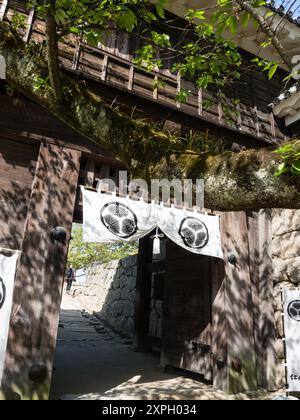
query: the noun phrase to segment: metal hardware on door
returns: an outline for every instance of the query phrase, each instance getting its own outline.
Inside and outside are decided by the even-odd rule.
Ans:
[[[66,242],[67,237],[67,233],[65,229],[63,227],[59,226],[53,228],[50,233],[50,236],[53,241],[57,241],[57,242],[65,244]]]
[[[231,364],[232,369],[236,372],[240,374],[242,373],[242,361],[241,363],[240,359],[234,359]]]
[[[40,363],[41,364],[36,364],[31,367],[29,371],[29,377],[32,381],[36,383],[41,384],[46,380],[48,373],[46,366],[44,364]]]
[[[193,350],[194,353],[199,352],[203,355],[210,353],[210,346],[206,344],[197,342],[192,342],[192,346]]]
[[[216,364],[218,369],[220,370],[224,368],[225,366],[225,361],[222,359],[217,359]]]
[[[236,266],[237,264],[237,258],[235,254],[231,253],[232,254],[229,254],[228,258],[228,262],[232,265]]]

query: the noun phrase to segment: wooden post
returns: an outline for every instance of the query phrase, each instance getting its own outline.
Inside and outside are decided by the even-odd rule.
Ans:
[[[254,333],[257,370],[257,378],[258,386],[262,386],[262,369],[263,371],[262,360],[261,335],[260,328],[260,257],[259,242],[260,238],[258,213],[254,212],[248,212],[247,216],[249,250],[249,258],[251,282],[253,310]]]
[[[225,293],[226,305],[227,369],[227,391],[231,393],[235,393],[253,390],[257,390],[257,371],[254,336],[253,307],[251,281],[249,262],[249,249],[247,219],[244,212],[227,213],[222,216],[222,225],[225,263],[226,289]]]
[[[9,337],[1,393],[1,398],[12,399],[48,399],[50,387],[53,361],[57,331],[62,288],[68,247],[73,217],[79,172],[80,162],[80,152],[66,148],[48,144],[41,144],[36,172],[33,183],[29,208],[22,246],[22,251],[16,275]],[[67,237],[64,243],[57,242],[51,236],[51,229],[61,225],[66,231]]]
[[[91,159],[87,159],[87,164],[85,176],[85,186],[92,188],[93,188],[94,184],[95,174],[95,161]]]
[[[275,319],[273,301],[274,301],[273,276],[272,241],[272,210],[261,210],[259,213],[259,271],[260,285],[259,289],[260,297],[260,328],[262,352],[263,382],[263,386],[270,391],[276,391],[276,357],[275,342],[276,338]]]
[[[227,389],[227,329],[226,308],[226,289],[225,270],[224,261],[217,259],[212,259],[211,264],[212,299],[212,342],[213,364],[213,384],[214,388],[226,391]]]

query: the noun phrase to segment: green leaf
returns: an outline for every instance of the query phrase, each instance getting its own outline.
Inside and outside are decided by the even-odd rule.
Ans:
[[[249,23],[251,17],[249,13],[244,13],[242,16],[241,20],[241,24],[243,27],[247,27]]]
[[[150,22],[152,21],[156,21],[157,19],[157,18],[153,13],[149,12],[147,12],[145,16],[145,18],[147,18]]]
[[[120,27],[123,29],[127,30],[128,32],[132,32],[134,28],[137,24],[137,18],[135,14],[130,10],[126,10],[118,16],[117,21]]]
[[[77,34],[77,35],[81,33],[81,29],[76,27],[71,27],[70,30],[71,33]]]
[[[62,23],[63,24],[65,24],[68,18],[68,16],[64,9],[57,9],[54,16],[55,20],[58,25]]]
[[[227,20],[226,24],[227,26],[233,34],[236,34],[238,29],[238,20],[236,16],[230,16]]]
[[[265,14],[265,18],[273,17],[275,13],[273,11],[269,11]]]
[[[158,3],[155,5],[156,9],[157,12],[159,16],[163,19],[165,19],[165,13],[164,9],[162,5],[163,4],[165,3],[163,2],[161,2],[162,4]]]
[[[276,177],[278,177],[284,174],[285,173],[289,172],[289,169],[286,163],[282,163],[278,168],[277,172],[275,174]]]
[[[293,153],[295,150],[293,146],[294,145],[288,144],[286,145],[281,147],[276,150],[276,154],[277,153],[281,155],[283,155],[287,153]]]
[[[269,70],[268,75],[269,79],[272,79],[276,72],[278,68],[279,64],[278,63],[274,63],[276,64],[273,64]]]
[[[189,19],[193,19],[204,20],[206,19],[205,15],[205,11],[201,10],[190,10],[188,14],[189,18]]]
[[[292,164],[292,168],[293,168],[296,174],[300,175],[300,160],[297,161]]]

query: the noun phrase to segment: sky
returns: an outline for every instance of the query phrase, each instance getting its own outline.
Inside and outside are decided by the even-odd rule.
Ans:
[[[300,0],[277,0],[276,2],[277,6],[280,6],[282,3],[288,11],[291,6],[291,9],[294,13],[295,17],[298,16],[300,16]]]

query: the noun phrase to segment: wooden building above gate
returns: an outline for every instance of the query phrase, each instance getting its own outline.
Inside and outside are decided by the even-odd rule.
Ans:
[[[228,107],[235,110],[237,106],[235,100],[239,101],[238,109],[240,114],[230,118],[223,112],[217,92],[211,89],[198,90],[192,81],[184,80],[178,75],[172,73],[172,60],[167,60],[163,69],[158,69],[154,72],[148,72],[134,64],[134,51],[141,47],[144,41],[134,34],[121,33],[117,31],[111,31],[107,36],[107,41],[103,41],[97,48],[87,45],[81,37],[71,36],[60,44],[60,58],[64,67],[68,72],[85,79],[106,101],[115,102],[124,106],[134,107],[148,116],[155,118],[172,120],[184,126],[204,131],[208,129],[213,133],[223,137],[229,137],[236,143],[243,143],[254,146],[263,143],[271,143],[283,140],[287,134],[283,125],[276,121],[269,105],[280,92],[284,73],[280,70],[272,80],[268,80],[267,76],[257,71],[248,69],[242,76],[241,80],[225,91]],[[34,9],[26,10],[26,2],[18,0],[0,0],[0,19],[10,20],[14,13],[21,13],[27,17],[27,28],[24,32],[24,40],[27,42],[32,40],[42,44],[45,39],[45,26],[43,21],[37,17]],[[176,98],[181,89],[188,89],[191,93],[186,103],[179,103]],[[241,51],[245,61],[250,61],[252,56],[245,51]],[[212,105],[207,108],[205,104],[209,101]],[[174,38],[175,34],[170,32],[170,37]],[[159,80],[164,84],[156,84]]]

